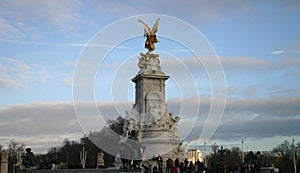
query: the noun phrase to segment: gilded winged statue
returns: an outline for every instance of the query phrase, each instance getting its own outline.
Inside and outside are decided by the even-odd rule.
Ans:
[[[159,17],[153,26],[151,31],[147,24],[140,20],[138,20],[139,22],[143,24],[145,30],[144,31],[144,36],[147,38],[145,44],[145,48],[149,50],[149,51],[153,51],[155,48],[154,42],[155,43],[159,42],[159,41],[156,37],[156,35],[155,35],[158,29],[158,26],[160,18]]]

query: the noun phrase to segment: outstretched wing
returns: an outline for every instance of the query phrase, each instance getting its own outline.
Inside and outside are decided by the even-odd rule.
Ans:
[[[154,24],[150,33],[151,35],[155,35],[156,31],[157,33],[158,27],[158,26],[160,18],[158,18],[155,24]]]
[[[150,33],[150,29],[147,25],[147,24],[142,21],[138,19],[138,21],[144,25],[145,31],[145,35],[149,35]]]

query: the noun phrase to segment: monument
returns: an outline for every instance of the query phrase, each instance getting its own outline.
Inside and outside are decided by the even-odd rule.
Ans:
[[[145,46],[148,51],[145,53],[140,53],[138,65],[140,70],[132,80],[135,84],[135,103],[132,108],[131,112],[127,112],[127,119],[129,122],[125,129],[127,136],[132,131],[137,132],[137,136],[142,149],[142,160],[146,160],[161,155],[164,161],[170,158],[183,158],[183,151],[181,147],[182,142],[179,138],[178,131],[178,123],[180,119],[179,116],[174,117],[171,112],[168,111],[168,107],[166,102],[165,93],[166,84],[165,84],[169,77],[161,70],[159,55],[154,53],[155,47],[155,43],[159,42],[156,37],[156,33],[158,29],[159,20],[158,18],[151,30],[143,21],[139,20],[138,21],[143,24],[145,30],[144,35],[146,37]]]

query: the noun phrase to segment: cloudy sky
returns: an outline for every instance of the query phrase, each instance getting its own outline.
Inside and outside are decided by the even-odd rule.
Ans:
[[[157,35],[160,42],[156,44],[156,52],[160,54],[161,66],[164,72],[170,76],[166,93],[169,111],[181,116],[180,133],[182,139],[199,137],[205,127],[218,127],[211,139],[220,145],[235,146],[240,145],[243,139],[247,150],[268,150],[285,140],[300,142],[300,84],[299,80],[300,70],[300,6],[299,1],[210,1],[206,0],[178,1],[171,0],[161,1],[104,1],[56,0],[42,1],[0,0],[0,144],[6,146],[10,140],[20,141],[33,148],[33,152],[46,152],[50,146],[57,146],[66,138],[74,140],[79,139],[87,129],[82,125],[86,123],[92,129],[100,126],[94,118],[101,114],[106,119],[113,118],[119,115],[125,115],[125,111],[130,109],[134,100],[134,84],[130,81],[139,71],[137,65],[139,52],[147,52],[144,48],[143,27],[136,19],[142,19],[152,27],[157,17],[161,18]],[[89,91],[76,89],[73,82],[74,77],[84,84],[86,80],[92,80]],[[86,65],[84,69],[89,76],[85,79],[81,79],[77,71],[81,65]],[[87,111],[84,116],[78,114],[74,109],[74,104]],[[188,44],[196,46],[198,50],[187,48]],[[95,105],[98,109],[98,115],[93,112]],[[200,35],[194,35],[189,29],[196,31]],[[184,39],[190,42],[183,46]],[[80,97],[92,94],[91,98]],[[224,114],[220,114],[225,103]],[[103,57],[106,50],[111,51]],[[220,112],[215,112],[211,109],[221,110]]]

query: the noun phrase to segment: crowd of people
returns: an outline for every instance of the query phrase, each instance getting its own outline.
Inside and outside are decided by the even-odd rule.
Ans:
[[[202,161],[201,163],[198,159],[194,164],[192,161],[188,161],[186,158],[184,161],[179,161],[179,159],[177,157],[174,161],[170,158],[167,159],[163,168],[163,160],[161,156],[156,157],[158,158],[153,159],[156,160],[156,163],[153,162],[153,160],[150,160],[141,166],[143,168],[145,173],[164,173],[162,172],[171,173],[203,173],[207,172],[207,169]],[[164,170],[165,168],[165,172]]]

